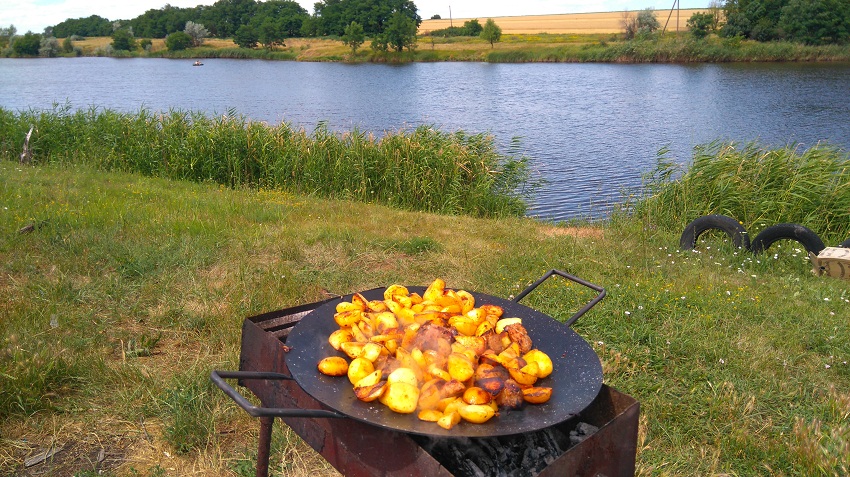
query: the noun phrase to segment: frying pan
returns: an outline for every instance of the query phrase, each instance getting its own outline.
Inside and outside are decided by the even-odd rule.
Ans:
[[[520,317],[535,347],[549,355],[553,362],[553,373],[546,378],[538,381],[538,385],[554,388],[549,402],[536,405],[526,403],[519,410],[500,410],[500,414],[483,424],[461,423],[450,430],[445,430],[434,423],[419,420],[415,414],[398,414],[378,402],[366,403],[357,399],[347,378],[326,376],[316,370],[318,362],[328,356],[346,356],[332,348],[326,338],[339,327],[333,319],[336,306],[340,301],[351,301],[350,295],[324,303],[305,316],[291,331],[286,342],[290,350],[285,360],[293,378],[301,388],[315,399],[344,416],[381,427],[412,434],[453,437],[486,437],[524,433],[549,427],[568,419],[589,405],[597,395],[602,385],[602,370],[600,360],[589,344],[568,326],[544,314],[516,302],[554,273],[600,291],[599,295],[568,321],[570,325],[582,314],[604,297],[604,289],[554,269],[512,301],[472,291],[476,305],[493,304],[503,308],[505,317]],[[368,300],[382,300],[385,287],[361,292]],[[411,292],[424,293],[425,287],[407,287]]]

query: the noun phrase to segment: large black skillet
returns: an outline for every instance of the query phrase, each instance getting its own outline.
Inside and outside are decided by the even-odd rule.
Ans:
[[[412,434],[453,437],[486,437],[524,433],[549,427],[568,419],[589,405],[597,395],[602,385],[602,368],[598,357],[590,345],[569,326],[605,296],[605,290],[581,279],[553,269],[512,300],[473,292],[477,307],[485,303],[503,307],[505,317],[521,317],[536,348],[546,352],[553,361],[554,372],[538,384],[554,388],[549,402],[539,405],[525,404],[520,410],[504,411],[483,425],[462,422],[449,431],[432,422],[420,421],[415,414],[397,414],[378,402],[365,403],[357,399],[347,377],[329,377],[318,372],[317,363],[324,357],[342,354],[331,347],[326,338],[339,327],[333,319],[336,306],[340,301],[350,301],[350,295],[324,303],[302,318],[287,337],[286,344],[290,349],[285,359],[293,378],[306,393],[337,412],[290,410],[272,410],[265,415],[315,417],[347,417],[385,428]],[[544,314],[518,303],[524,297],[552,275],[558,275],[593,289],[600,293],[565,323],[561,323]],[[257,376],[213,371],[213,381],[232,398],[242,405],[235,392],[222,378],[270,378],[269,372]],[[368,299],[383,299],[384,287],[361,292]],[[412,292],[424,293],[425,287],[407,287]],[[261,415],[258,408],[249,409],[242,406],[253,415]],[[275,373],[276,378],[289,378]]]

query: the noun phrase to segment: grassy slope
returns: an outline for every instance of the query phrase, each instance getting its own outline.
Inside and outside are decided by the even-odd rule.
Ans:
[[[269,191],[241,191],[76,168],[30,167],[0,162],[0,338],[0,390],[20,389],[21,402],[8,404],[0,428],[0,476],[19,470],[24,459],[55,443],[64,447],[53,464],[66,476],[94,469],[98,450],[104,448],[106,475],[250,475],[258,425],[208,385],[208,370],[237,367],[240,321],[247,315],[320,299],[324,290],[343,293],[396,282],[423,285],[440,276],[451,286],[509,297],[554,267],[607,287],[610,296],[577,323],[576,330],[593,344],[603,363],[606,382],[642,401],[638,463],[640,475],[704,475],[713,474],[830,475],[848,472],[843,458],[850,444],[850,333],[846,324],[850,303],[846,281],[813,277],[799,253],[791,251],[757,261],[720,243],[702,243],[700,253],[676,251],[679,231],[655,229],[618,221],[601,230],[583,229],[582,239],[570,231],[523,219],[485,220],[414,213],[341,201],[327,201]],[[274,472],[290,475],[334,473],[289,435],[275,435]],[[561,319],[570,315],[589,295],[556,279],[523,302]],[[31,233],[16,232],[30,223],[38,225]]]

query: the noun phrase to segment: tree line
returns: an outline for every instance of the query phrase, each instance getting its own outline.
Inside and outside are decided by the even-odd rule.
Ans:
[[[214,38],[233,38],[241,27],[249,28],[258,33],[264,30],[276,30],[286,37],[342,36],[350,22],[356,22],[362,26],[366,35],[376,35],[384,32],[393,14],[398,12],[413,21],[417,27],[422,21],[412,0],[323,0],[315,3],[312,16],[296,2],[291,0],[220,0],[209,6],[199,5],[192,8],[181,8],[168,5],[160,9],[152,9],[133,19],[119,21],[122,28],[132,29],[134,36],[142,38],[165,38],[170,34],[184,30],[186,22],[190,21],[204,26]],[[79,36],[111,36],[115,23],[105,18],[94,15],[88,18],[70,19],[48,28],[46,33],[56,37]]]

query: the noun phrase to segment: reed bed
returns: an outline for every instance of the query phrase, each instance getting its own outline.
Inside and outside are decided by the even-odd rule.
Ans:
[[[771,42],[767,43],[744,40],[739,38],[723,39],[714,37],[700,40],[687,36],[668,35],[628,41],[599,41],[582,44],[574,44],[530,46],[519,49],[496,49],[485,54],[484,61],[494,63],[554,62],[658,63],[725,62],[821,61],[850,61],[850,49],[842,45],[811,46],[786,42]]]
[[[680,230],[690,221],[701,215],[716,213],[735,217],[748,227],[753,226],[751,234],[759,232],[760,228],[782,222],[800,223],[818,233],[827,245],[841,243],[850,236],[850,157],[847,152],[828,145],[819,145],[802,151],[793,145],[780,148],[768,148],[752,142],[743,144],[715,142],[696,148],[691,164],[676,164],[661,151],[655,170],[647,177],[646,195],[632,206],[631,213],[646,223],[669,229]]]
[[[181,111],[158,113],[143,109],[134,114],[98,109],[72,111],[68,105],[49,111],[31,111],[18,113],[0,109],[0,158],[16,159],[22,149],[24,138],[31,125],[35,129],[29,144],[34,162],[45,163],[86,163],[104,170],[117,170],[173,179],[220,183],[232,188],[249,187],[279,189],[331,198],[339,198],[378,203],[404,209],[484,217],[523,216],[526,210],[526,200],[537,185],[532,179],[526,157],[504,156],[497,151],[492,137],[486,134],[448,133],[427,126],[387,132],[380,137],[356,130],[345,133],[334,133],[321,123],[311,134],[284,123],[277,125],[249,121],[233,112],[219,117],[209,117],[201,113]]]

